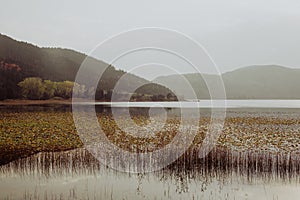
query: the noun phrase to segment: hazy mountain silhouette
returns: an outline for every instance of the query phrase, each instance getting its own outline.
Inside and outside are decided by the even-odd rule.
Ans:
[[[292,69],[276,65],[259,65],[255,66],[250,66],[242,68],[222,74],[222,77],[224,82],[226,93],[228,99],[300,99],[300,69]],[[194,89],[199,99],[206,99],[210,98],[207,87],[203,78],[205,77],[212,82],[217,78],[215,75],[201,74],[185,74],[184,76],[189,82]],[[180,83],[180,79],[183,82],[179,75],[172,75],[159,77],[153,82],[164,84],[176,83],[176,87],[183,93],[187,90],[183,83]]]

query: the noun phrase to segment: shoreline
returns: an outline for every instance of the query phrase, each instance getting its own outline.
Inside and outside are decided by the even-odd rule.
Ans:
[[[0,106],[5,106],[22,105],[46,105],[50,104],[67,105],[71,105],[72,103],[72,99],[60,100],[53,99],[47,100],[20,100],[22,99],[15,100],[11,99],[13,100],[6,100],[0,101]]]

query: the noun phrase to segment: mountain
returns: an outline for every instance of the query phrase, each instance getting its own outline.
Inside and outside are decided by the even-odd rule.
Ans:
[[[39,77],[45,80],[60,81],[66,81],[64,80],[74,81],[77,72],[81,64],[86,59],[87,55],[72,50],[59,48],[41,48],[25,42],[17,41],[7,36],[0,34],[0,99],[10,99],[21,98],[20,89],[16,84],[28,77]],[[242,68],[222,74],[228,100],[229,99],[300,99],[300,69],[292,69],[275,65],[261,65],[259,66],[251,66]],[[187,74],[183,75],[188,82],[176,75],[158,77],[151,83],[148,81],[132,74],[126,73],[120,70],[116,70],[113,66],[109,66],[102,76],[97,89],[98,94],[102,90],[111,91],[120,77],[124,78],[120,93],[125,93],[133,89],[135,85],[146,85],[137,90],[137,93],[144,95],[162,95],[166,96],[170,91],[167,86],[175,86],[181,95],[188,99],[188,88],[190,83],[199,99],[206,99],[210,98],[206,84],[203,77],[211,83],[216,82],[218,76],[206,74]],[[103,69],[107,66],[107,64],[94,58],[90,58],[94,65]],[[93,74],[93,70],[89,73]]]
[[[17,85],[19,82],[28,77],[39,77],[45,80],[60,81],[74,81],[77,72],[81,64],[86,59],[87,55],[72,50],[59,48],[41,48],[25,42],[17,41],[7,36],[0,34],[0,99],[10,99],[21,98],[20,89]],[[119,91],[125,93],[129,91],[137,84],[146,85],[138,89],[138,93],[145,95],[165,95],[172,91],[162,86],[153,83],[134,75],[126,73],[120,70],[116,70],[113,66],[109,66],[104,73],[98,85],[97,92],[104,90],[109,91],[113,89],[119,78],[125,74],[124,81],[126,84],[124,91]],[[96,67],[105,68],[107,64],[99,60],[92,58],[90,59]]]
[[[256,66],[250,66],[242,68],[222,74],[223,79],[226,92],[227,99],[300,99],[300,69],[292,69],[276,65],[258,65]],[[217,79],[217,75],[199,74],[185,74],[184,76],[192,86],[199,99],[206,99],[210,98],[206,84],[202,76],[208,78],[206,79],[213,83]],[[178,89],[183,95],[186,90],[183,83],[178,82],[180,75],[172,75],[170,76],[162,76],[154,80],[155,83],[159,83],[163,85],[167,85],[176,81]]]

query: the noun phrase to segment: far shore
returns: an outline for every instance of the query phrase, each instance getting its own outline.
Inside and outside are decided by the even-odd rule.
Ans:
[[[72,98],[68,99],[54,99],[40,100],[36,100],[18,99],[11,99],[1,100],[0,102],[0,106],[6,106],[23,105],[51,105],[55,104],[60,105],[71,105],[72,103]],[[76,101],[81,101],[86,102],[86,100],[84,99],[76,99]],[[106,102],[102,100],[100,100],[96,100],[96,102]]]
[[[28,100],[16,99],[18,100],[8,99],[10,100],[6,100],[0,101],[0,105],[8,105],[6,106],[13,105],[41,105],[52,104],[56,104],[71,105],[72,103],[72,99],[58,99],[40,100]]]
[[[71,105],[72,103],[72,99],[57,99],[39,100],[35,100],[17,99],[9,99],[5,100],[1,100],[0,102],[0,106],[6,106],[23,105],[50,105],[54,104],[61,105]],[[87,100],[85,99],[76,99],[77,102],[83,101],[81,102],[87,102]],[[107,101],[100,100],[97,100],[95,101],[100,103],[107,102]],[[124,102],[128,102],[126,101],[120,101],[117,103]],[[144,101],[139,101],[142,102],[146,102]],[[164,102],[168,102],[170,101],[166,101]],[[135,101],[131,102],[134,103],[134,102]],[[171,102],[173,102],[172,100]],[[109,102],[110,104],[110,101]]]

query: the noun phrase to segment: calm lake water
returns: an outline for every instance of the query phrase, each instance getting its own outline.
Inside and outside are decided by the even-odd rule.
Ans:
[[[218,107],[237,108],[300,108],[300,100],[201,100],[198,102],[189,101],[175,102],[112,102],[114,103],[108,102],[101,102],[91,103],[89,104],[103,105],[121,107],[162,107],[179,108],[177,107],[193,108],[197,107],[204,108]],[[90,103],[84,102],[82,104],[88,104]]]
[[[280,165],[278,161],[281,157],[276,157],[267,165],[274,165],[271,170],[264,171],[264,166],[250,169],[248,165],[238,165],[219,163],[215,165],[211,165],[209,160],[204,160],[189,166],[176,163],[160,171],[143,174],[133,174],[118,172],[100,164],[83,148],[64,152],[40,153],[27,158],[14,161],[0,167],[0,199],[117,199],[204,199],[217,200],[222,199],[251,200],[275,200],[279,199],[288,200],[295,200],[300,198],[300,179],[299,174],[300,170],[298,157],[291,161],[297,164],[295,168],[287,168]],[[232,103],[226,115],[243,117],[254,116],[277,117],[292,117],[299,118],[300,101],[280,101],[273,103],[265,101],[254,103],[243,101],[237,105]],[[2,106],[0,112],[28,112],[44,111],[71,112],[71,106],[55,106]],[[98,112],[110,112],[109,104],[99,103]],[[146,107],[150,104],[134,103],[128,107]],[[237,154],[243,163],[247,163],[247,157],[243,154]],[[187,102],[186,107],[192,108],[195,102]],[[124,103],[117,103],[112,106],[125,107]],[[174,102],[166,107],[177,107]],[[227,156],[231,159],[232,155]]]
[[[232,199],[275,200],[279,199],[288,200],[294,200],[298,199],[300,194],[298,173],[291,176],[282,176],[271,172],[251,174],[245,170],[236,171],[229,169],[225,170],[221,170],[214,168],[207,169],[202,167],[193,166],[193,168],[187,168],[175,165],[164,170],[156,172],[144,174],[131,174],[118,172],[101,165],[96,161],[83,149],[72,150],[72,151],[56,153],[41,153],[22,160],[16,161],[0,167],[0,185],[1,199],[209,199],[213,200],[226,199]]]

